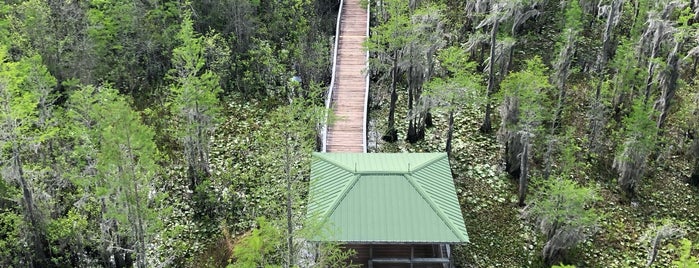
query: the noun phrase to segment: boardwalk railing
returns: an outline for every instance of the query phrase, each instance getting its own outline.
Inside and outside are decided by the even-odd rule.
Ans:
[[[366,51],[365,82],[365,95],[364,93],[365,98],[364,102],[363,135],[362,139],[363,141],[363,149],[364,153],[367,153],[367,128],[369,123],[368,120],[368,110],[369,88],[369,77],[370,79],[369,72],[370,74],[369,67],[369,57],[370,55],[368,50]],[[370,9],[371,11],[370,1],[367,2],[366,34],[367,40],[370,36],[370,16],[371,18]]]
[[[327,146],[328,116],[327,111],[329,111],[331,107],[334,86],[335,86],[336,73],[337,57],[339,45],[340,33],[340,27],[343,8],[344,0],[340,0],[340,4],[338,13],[337,17],[335,37],[334,44],[332,61],[331,80],[327,94],[325,102],[326,111],[325,122],[322,129],[322,152],[327,152]]]
[[[336,26],[336,32],[333,51],[332,61],[333,61],[331,73],[331,81],[328,90],[325,102],[326,111],[330,111],[333,103],[332,102],[334,92],[337,81],[336,80],[338,53],[341,35],[341,26],[344,4],[344,0],[340,0],[340,6],[338,12]],[[367,50],[366,54],[365,81],[364,104],[362,138],[363,148],[363,152],[367,153],[367,137],[366,137],[368,122],[368,103],[369,81],[368,69],[369,65],[369,53]],[[321,130],[321,141],[322,143],[321,148],[322,152],[327,152],[328,134],[328,122],[327,124],[328,114],[326,114],[326,121]],[[369,35],[370,7],[369,2],[367,3],[366,32],[365,31],[367,39]]]

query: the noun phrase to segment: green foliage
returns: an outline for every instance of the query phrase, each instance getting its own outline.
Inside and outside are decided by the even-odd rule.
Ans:
[[[510,74],[501,83],[501,98],[504,102],[502,110],[503,122],[507,122],[504,128],[525,129],[534,130],[541,122],[550,118],[551,114],[549,111],[551,106],[548,92],[552,87],[549,82],[546,74],[547,68],[538,56],[527,61],[526,69]],[[510,125],[515,122],[518,125]]]
[[[315,136],[317,132],[317,128],[324,123],[327,110],[318,101],[323,89],[317,85],[312,85],[310,92],[306,98],[297,98],[291,99],[290,104],[277,107],[267,116],[267,127],[263,135],[267,136],[268,141],[265,146],[269,146],[276,149],[268,152],[273,155],[290,153],[297,155],[303,155],[303,159],[310,159],[310,154],[315,148]],[[300,165],[302,169],[310,168],[310,166]],[[288,152],[282,152],[288,148]]]
[[[210,175],[209,154],[210,141],[220,110],[218,96],[222,91],[219,84],[219,78],[216,74],[205,68],[205,47],[204,38],[195,33],[190,13],[186,13],[181,24],[181,28],[176,37],[182,43],[172,51],[173,55],[172,60],[174,69],[169,72],[174,83],[170,88],[172,98],[170,104],[172,113],[175,115],[174,136],[178,137],[184,150],[184,156],[188,169],[189,186],[190,190],[194,190]]]
[[[188,109],[194,109],[191,107],[197,104],[202,106],[201,111],[195,111],[210,116],[216,113],[215,107],[218,102],[217,97],[221,90],[218,84],[218,76],[212,72],[204,68],[206,63],[204,54],[205,42],[204,38],[195,33],[193,28],[191,16],[187,15],[182,22],[180,32],[176,35],[177,40],[181,42],[180,46],[173,49],[173,57],[172,61],[175,68],[171,70],[171,78],[176,84],[170,88],[174,96],[173,104],[175,111],[186,113]]]
[[[367,51],[374,53],[378,53],[382,56],[370,59],[370,67],[372,70],[385,72],[391,68],[391,63],[399,59],[398,50],[406,46],[413,38],[410,34],[410,18],[408,15],[408,3],[404,1],[398,1],[394,0],[385,2],[384,10],[387,14],[383,15],[389,19],[373,27],[370,31],[375,34],[370,35],[364,44]]]
[[[146,247],[153,237],[153,227],[158,226],[158,214],[149,204],[159,199],[157,194],[153,196],[153,178],[158,175],[159,168],[156,162],[158,151],[153,140],[154,131],[142,123],[140,115],[131,109],[129,102],[115,90],[109,87],[99,87],[85,86],[73,92],[68,102],[68,109],[66,113],[70,123],[67,129],[72,131],[72,138],[76,140],[75,159],[79,164],[77,174],[72,180],[86,194],[93,198],[88,201],[101,203],[99,224],[92,222],[90,229],[103,225],[108,229],[112,228],[110,222],[116,221],[117,229],[109,235],[101,233],[102,239],[113,239],[118,243],[124,243],[117,239],[122,237],[132,241],[138,267],[147,266],[150,261],[146,258]],[[121,247],[128,248],[132,246],[117,244]],[[99,235],[101,229],[93,230]],[[100,250],[108,251],[107,247]]]
[[[136,10],[135,2],[129,1],[118,1],[96,0],[90,2],[90,8],[87,12],[86,16],[90,24],[87,29],[87,33],[93,41],[95,53],[102,64],[96,65],[96,74],[105,80],[115,82],[119,85],[128,88],[135,85],[127,84],[127,81],[133,81],[133,77],[125,77],[135,71],[137,57],[132,37],[136,35],[136,31],[139,23]]]
[[[483,102],[483,88],[480,82],[481,76],[475,73],[476,66],[476,62],[468,61],[468,57],[463,49],[454,46],[440,50],[437,57],[442,68],[448,72],[444,78],[438,77],[432,79],[424,85],[425,91],[423,92],[424,96],[432,98],[445,103],[449,106],[451,110],[462,108],[477,106]]]
[[[640,100],[635,101],[631,114],[623,120],[625,138],[628,140],[632,140],[638,142],[638,148],[645,152],[646,151],[651,151],[655,145],[655,133],[657,133],[657,129],[654,125],[654,122],[650,119],[655,113],[649,106],[645,104]]]
[[[568,129],[563,137],[563,142],[560,148],[559,164],[557,165],[558,169],[557,173],[561,176],[571,176],[575,174],[579,171],[582,166],[576,155],[582,150],[575,142],[574,135],[574,130],[572,127]]]
[[[581,186],[577,183],[569,179],[561,178],[549,180],[543,183],[543,188],[537,199],[538,202],[534,204],[529,212],[532,216],[546,222],[563,224],[565,226],[577,227],[582,226],[588,227],[593,226],[599,221],[600,215],[594,208],[590,208],[590,205],[597,201],[601,200],[597,189]]]
[[[601,215],[596,209],[589,207],[595,202],[601,200],[597,189],[581,186],[568,178],[559,178],[546,181],[537,196],[536,201],[526,212],[525,216],[535,219],[541,232],[545,236],[546,242],[542,254],[545,263],[549,264],[564,256],[565,252],[584,240],[590,235],[589,229],[597,225]]]
[[[282,262],[281,258],[285,245],[285,240],[286,236],[279,225],[284,221],[268,221],[266,218],[262,217],[257,219],[258,228],[253,229],[251,232],[243,236],[237,243],[233,251],[233,258],[234,262],[229,265],[228,268],[241,267],[282,267]],[[304,222],[303,227],[298,232],[298,236],[309,241],[304,241],[298,245],[298,250],[305,252],[313,252],[316,254],[314,259],[309,263],[305,263],[300,267],[324,267],[339,268],[360,267],[356,265],[347,264],[348,259],[356,253],[351,250],[344,250],[339,243],[329,242],[310,242],[326,236],[332,232],[324,222],[314,217],[308,217]]]
[[[27,81],[29,71],[31,67],[27,59],[17,62],[11,62],[7,57],[7,51],[5,47],[0,47],[0,85],[1,100],[7,109],[2,113],[0,118],[4,121],[8,120],[12,121],[17,120],[11,129],[13,135],[22,137],[28,134],[32,131],[32,125],[37,119],[37,110],[38,98],[36,90],[25,90],[24,86]]]
[[[692,256],[691,253],[692,250],[697,248],[688,238],[684,238],[680,240],[679,254],[680,253],[679,259],[673,261],[672,264],[680,268],[699,268],[699,258],[696,256]]]
[[[358,268],[362,265],[350,264],[348,260],[357,253],[353,250],[343,248],[340,242],[327,241],[339,230],[336,229],[321,217],[317,215],[307,215],[303,223],[303,227],[299,232],[299,236],[306,240],[303,244],[303,251],[312,252],[316,253],[314,260],[307,264],[303,264],[302,267],[318,267],[341,268]],[[324,241],[322,242],[311,242],[313,241]]]
[[[454,75],[459,74],[475,73],[477,65],[475,62],[469,60],[465,50],[457,46],[451,46],[446,48],[441,49],[437,54],[437,58],[440,64],[440,66],[449,72]]]
[[[262,23],[265,27],[261,30],[274,44],[287,44],[291,47],[297,46],[301,38],[309,32],[308,12],[313,2],[309,0],[292,0],[276,3],[260,1],[259,8],[268,12],[262,12]],[[253,5],[257,4],[253,2]]]
[[[583,12],[578,1],[567,1],[566,6],[564,19],[565,19],[564,29],[570,29],[577,32],[583,28]]]
[[[11,7],[4,2],[3,2],[1,3],[0,4],[0,45],[6,45],[11,40],[8,40],[10,35],[10,20],[8,19],[8,15],[11,10]]]
[[[0,264],[4,267],[12,267],[21,263],[22,253],[27,249],[22,240],[22,227],[25,223],[22,218],[22,215],[16,213],[6,208],[2,208],[0,211],[0,234]],[[2,198],[7,197],[3,195]]]
[[[17,13],[12,15],[8,14],[6,20],[11,31],[7,36],[11,38],[2,43],[6,45],[11,44],[28,50],[35,49],[40,53],[55,49],[50,43],[48,39],[51,35],[49,25],[51,20],[50,13],[50,9],[47,3],[43,1],[33,1],[24,1],[21,5],[13,7],[13,11]]]
[[[89,235],[89,223],[87,216],[81,214],[74,209],[71,209],[65,216],[52,220],[47,227],[47,234],[51,247],[51,251],[54,255],[52,261],[57,265],[69,265],[71,261],[68,256],[75,256],[75,253],[84,249],[79,246],[88,243]]]
[[[644,80],[640,71],[641,70],[637,64],[630,64],[636,61],[636,48],[634,42],[628,39],[622,39],[621,44],[618,48],[615,56],[609,66],[616,69],[616,74],[614,77],[614,88],[617,95],[626,94],[630,94],[635,89],[639,88]]]
[[[251,59],[239,59],[234,63],[237,69],[242,69],[240,77],[241,82],[238,86],[240,91],[252,95],[256,95],[269,96],[278,100],[285,100],[288,96],[288,89],[284,86],[292,75],[285,65],[285,62],[289,61],[290,56],[288,49],[283,49],[276,51],[274,45],[265,40],[253,39],[254,47],[247,52]]]
[[[199,246],[206,243],[212,224],[188,225],[192,209],[215,210],[217,215],[225,214],[237,226],[249,226],[247,220],[270,207],[260,198],[254,202],[253,214],[233,206],[227,211],[221,208],[249,193],[237,187],[253,180],[259,182],[277,176],[267,164],[234,178],[229,170],[215,170],[216,179],[201,184],[201,190],[182,196],[206,199],[199,207],[181,203],[181,195],[164,201],[158,193],[180,194],[180,165],[176,157],[162,157],[152,140],[155,132],[141,122],[141,114],[133,110],[134,106],[149,116],[147,123],[160,128],[157,133],[168,156],[177,155],[168,150],[180,148],[164,143],[183,137],[190,128],[187,120],[193,118],[201,127],[188,133],[205,133],[198,140],[209,142],[218,121],[220,86],[244,88],[254,92],[263,86],[287,100],[289,96],[282,90],[287,84],[292,63],[305,56],[301,69],[327,69],[328,35],[319,32],[319,12],[325,10],[313,1],[251,2],[246,10],[244,1],[226,1],[218,11],[245,15],[244,24],[233,24],[227,15],[221,23],[230,30],[224,34],[209,33],[203,37],[194,29],[208,29],[212,26],[201,20],[211,10],[201,10],[195,20],[189,16],[180,24],[180,14],[192,6],[187,2],[166,1],[156,4],[151,1],[31,1],[0,3],[0,102],[3,106],[0,115],[3,179],[0,185],[0,207],[2,223],[0,267],[27,266],[37,250],[31,247],[31,238],[44,236],[48,243],[45,247],[53,263],[42,264],[66,267],[119,265],[119,257],[130,255],[142,266],[177,266],[197,252]],[[21,185],[25,184],[28,193],[34,194],[36,214],[40,219],[35,229],[26,215]],[[19,159],[26,183],[7,176],[8,159]],[[244,71],[259,77],[259,83],[246,85],[237,80]],[[263,198],[277,198],[271,189],[249,184]],[[191,247],[171,255],[158,251],[172,241],[178,248]],[[156,217],[175,223],[171,234],[163,231]],[[216,163],[237,163],[238,158],[220,154]],[[302,135],[312,149],[314,125]],[[239,66],[232,59],[238,58],[254,62],[254,68]],[[248,48],[257,49],[267,60],[258,63],[255,52],[248,54]],[[182,209],[171,219],[168,201]],[[303,81],[309,84],[326,78],[321,74]],[[173,87],[162,86],[168,69]],[[151,255],[144,261],[145,250],[160,257],[158,264]],[[265,110],[278,104],[263,98]],[[258,120],[248,135],[259,129],[264,120]],[[167,177],[161,177],[159,165],[167,167]],[[121,96],[111,85],[134,98]],[[271,133],[281,125],[269,124]],[[263,161],[279,171],[273,161]],[[297,90],[297,95],[308,95],[305,91]],[[177,228],[182,220],[187,228]],[[252,155],[247,159],[264,160]],[[186,110],[197,105],[199,110]],[[235,46],[235,55],[228,46]],[[154,99],[161,108],[154,108]],[[248,42],[253,36],[258,42]],[[166,131],[163,126],[174,126]]]
[[[643,33],[644,29],[644,20],[648,17],[649,11],[652,7],[653,1],[644,0],[640,0],[634,3],[627,2],[629,9],[633,11],[631,14],[633,16],[631,25],[630,36],[634,37],[638,37]]]
[[[56,80],[48,71],[45,66],[41,63],[42,59],[39,55],[35,55],[23,58],[20,61],[14,62],[7,61],[4,47],[0,47],[0,60],[3,61],[0,67],[0,79],[2,79],[4,100],[12,111],[0,115],[8,120],[17,120],[18,123],[14,129],[16,135],[18,135],[29,142],[44,142],[57,132],[49,121],[53,119],[51,115],[51,108],[52,104],[55,99],[54,88],[56,85]]]
[[[624,129],[623,134],[624,140],[623,144],[619,149],[614,160],[614,167],[619,174],[618,181],[622,189],[628,194],[634,197],[636,190],[645,174],[647,166],[647,157],[654,151],[656,144],[656,136],[658,132],[655,122],[651,118],[653,111],[649,106],[643,103],[642,98],[637,98],[634,104],[631,114],[623,120]]]
[[[0,138],[0,162],[2,162],[3,184],[13,187],[2,191],[12,194],[0,200],[0,209],[9,208],[21,215],[26,224],[18,226],[21,231],[16,238],[22,241],[24,248],[13,248],[17,244],[8,239],[8,251],[17,250],[30,252],[31,253],[9,258],[16,265],[22,263],[40,266],[48,265],[45,225],[48,219],[45,213],[51,204],[48,200],[36,197],[36,192],[52,191],[51,185],[43,180],[48,176],[49,166],[45,161],[46,150],[40,148],[42,143],[51,143],[47,141],[56,134],[56,130],[52,125],[51,93],[56,82],[41,63],[41,57],[36,55],[12,59],[8,58],[5,47],[0,46]],[[12,233],[11,227],[6,230]]]
[[[47,262],[37,267],[114,266],[118,252],[149,252],[147,266],[196,266],[197,252],[213,246],[210,242],[224,219],[237,231],[249,229],[259,215],[282,219],[286,179],[291,179],[295,228],[302,217],[308,169],[307,163],[323,113],[313,82],[327,82],[336,2],[331,0],[260,1],[256,0],[202,1],[25,1],[0,1],[0,167],[0,267],[24,267],[39,256],[32,239],[45,240]],[[455,249],[460,264],[475,266],[531,267],[539,263],[534,257],[543,244],[519,218],[519,210],[510,206],[513,185],[499,172],[501,147],[492,136],[474,132],[483,115],[472,106],[483,102],[484,77],[475,74],[486,68],[490,41],[480,39],[466,47],[435,48],[462,43],[471,36],[483,36],[495,24],[494,60],[520,71],[511,75],[503,85],[502,99],[517,101],[510,111],[516,120],[506,123],[507,131],[537,134],[533,149],[544,139],[559,138],[560,150],[553,150],[552,178],[571,178],[579,182],[601,181],[603,201],[590,206],[612,216],[602,222],[600,235],[582,242],[574,253],[579,266],[614,267],[644,265],[645,252],[638,238],[653,218],[675,218],[688,223],[688,240],[676,249],[661,247],[656,266],[694,266],[697,260],[689,240],[696,241],[699,218],[696,192],[684,182],[689,173],[699,173],[697,156],[683,150],[696,142],[695,85],[680,87],[671,103],[682,103],[680,110],[670,107],[658,161],[648,161],[658,145],[652,103],[666,70],[665,58],[674,42],[684,42],[678,48],[680,79],[696,80],[695,8],[686,1],[623,1],[619,22],[610,30],[610,47],[603,47],[599,40],[606,18],[599,16],[612,1],[370,1],[376,24],[366,45],[372,56],[369,75],[377,102],[369,106],[384,108],[386,82],[395,64],[399,93],[409,83],[440,109],[431,110],[436,128],[426,129],[426,141],[412,144],[377,145],[377,151],[431,151],[443,149],[446,112],[454,111],[454,173],[469,229],[473,229],[472,243]],[[556,98],[544,81],[558,85],[556,78],[569,76],[553,52],[570,42],[575,44],[570,56],[570,76],[560,126],[567,134],[542,135],[541,129],[552,122],[550,100]],[[645,71],[654,27],[662,24],[667,31],[652,62],[656,70],[651,76]],[[207,178],[191,192],[186,178],[187,161],[200,164]],[[319,249],[326,258],[319,266],[339,267],[348,253],[331,246]],[[624,191],[634,191],[645,198],[631,203],[619,202],[617,185],[603,183],[618,175]],[[274,260],[270,264],[283,264],[284,236],[280,234]],[[583,132],[597,133],[589,159],[581,156],[588,150]],[[540,174],[541,153],[532,153],[532,176]],[[183,158],[179,152],[204,152],[211,151],[203,159]],[[647,106],[639,107],[648,79],[652,88]],[[532,188],[543,198],[551,191],[548,182]],[[519,36],[511,51],[503,48],[515,40],[501,38],[512,30]],[[232,103],[221,110],[219,100],[224,90]],[[508,71],[494,66],[496,82],[507,76]],[[597,66],[602,51],[613,58],[604,66]],[[538,67],[529,67],[523,60],[541,56]],[[590,93],[600,85],[601,97],[590,104]],[[600,124],[587,128],[581,123],[587,115]],[[303,76],[303,86],[289,83],[292,75]],[[407,120],[399,116],[396,129],[406,128]],[[408,66],[418,66],[411,79],[407,77]],[[410,114],[404,107],[398,107],[397,115]],[[607,162],[614,156],[616,175]],[[273,221],[279,234],[284,221]],[[306,228],[293,230],[305,237]],[[404,106],[406,97],[400,96],[398,103]],[[157,135],[160,148],[151,143]],[[167,193],[167,199],[152,193]]]
[[[279,259],[277,253],[283,251],[283,232],[271,222],[267,221],[263,216],[257,220],[259,227],[255,229],[247,236],[241,239],[235,247],[233,251],[235,261],[227,267],[230,268],[242,268],[265,267],[283,267],[278,264]]]
[[[683,223],[676,223],[670,219],[664,219],[660,221],[654,221],[650,225],[641,238],[641,242],[648,243],[648,255],[646,267],[650,267],[656,260],[659,250],[663,247],[663,243],[671,239],[676,239],[686,235],[685,227]]]

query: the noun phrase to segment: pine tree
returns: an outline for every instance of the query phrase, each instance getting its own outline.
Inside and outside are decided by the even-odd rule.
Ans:
[[[380,24],[370,29],[374,33],[368,39],[365,44],[366,49],[371,53],[377,53],[376,57],[372,57],[369,62],[369,68],[374,72],[387,72],[390,74],[383,79],[390,79],[390,99],[387,130],[382,139],[388,142],[394,142],[398,140],[397,130],[395,128],[395,113],[398,96],[397,89],[401,74],[399,65],[405,53],[402,49],[409,43],[412,38],[409,31],[410,21],[408,15],[408,7],[406,2],[401,0],[395,0],[393,1],[388,1],[382,4],[383,9],[377,16],[384,19]]]
[[[154,133],[152,129],[141,122],[140,115],[132,109],[130,104],[114,88],[85,86],[71,94],[69,101],[67,115],[72,125],[67,128],[74,131],[76,161],[81,161],[79,175],[73,181],[85,194],[94,199],[99,207],[99,221],[91,227],[100,229],[102,264],[123,267],[133,266],[135,260],[136,267],[146,267],[150,265],[146,253],[153,234],[148,230],[157,223],[155,213],[149,203],[153,201],[153,178],[157,175],[158,167],[155,163],[157,152],[153,139]]]
[[[299,225],[297,221],[300,215],[298,208],[300,203],[299,196],[307,190],[299,184],[310,175],[310,155],[316,147],[315,143],[316,127],[322,124],[327,112],[325,108],[313,102],[319,94],[312,94],[308,99],[296,98],[288,105],[279,107],[269,115],[270,128],[264,134],[265,148],[269,152],[268,159],[277,159],[279,163],[270,163],[277,171],[272,179],[279,182],[279,186],[284,185],[285,189],[278,189],[284,193],[285,201],[283,206],[285,210],[283,214],[286,221],[286,256],[285,267],[291,267],[296,266],[299,254],[295,232]],[[318,87],[315,92],[320,92]],[[279,126],[283,126],[280,130]]]
[[[624,126],[623,135],[624,141],[617,153],[613,165],[619,176],[618,181],[620,187],[632,199],[636,198],[637,193],[636,191],[646,173],[648,156],[654,151],[656,144],[657,129],[655,124],[651,118],[652,110],[648,105],[644,104],[642,98],[638,98],[635,102],[631,113],[623,122]]]
[[[150,266],[146,256],[147,247],[150,242],[148,228],[154,220],[154,213],[148,205],[149,201],[149,195],[153,192],[152,179],[157,175],[157,167],[155,163],[157,152],[153,139],[154,131],[143,124],[139,115],[131,109],[129,104],[121,97],[116,97],[111,101],[103,104],[104,117],[101,123],[101,132],[100,151],[98,155],[98,170],[105,183],[102,187],[113,197],[109,198],[113,202],[107,205],[109,215],[113,215],[118,221],[120,226],[125,226],[121,230],[128,234],[129,239],[133,244],[137,267],[144,268]],[[106,97],[116,96],[116,91],[104,87]]]
[[[24,220],[27,224],[24,231],[28,247],[25,251],[23,264],[33,267],[44,267],[49,265],[49,251],[46,233],[46,226],[48,218],[45,201],[35,196],[44,193],[48,190],[42,187],[45,174],[44,170],[50,162],[43,156],[39,159],[39,150],[43,154],[42,143],[54,136],[56,132],[50,121],[52,120],[52,110],[51,95],[56,83],[55,78],[50,75],[38,56],[25,57],[13,62],[8,58],[5,47],[0,46],[0,149],[0,162],[4,163],[2,172],[7,184],[16,186],[21,193],[18,204]]]
[[[173,50],[173,56],[172,61],[174,69],[170,70],[170,78],[175,82],[171,86],[172,99],[170,105],[176,121],[176,135],[179,139],[184,150],[184,157],[187,164],[187,175],[190,182],[189,187],[193,192],[210,175],[209,158],[209,141],[215,126],[219,110],[217,95],[221,92],[218,76],[205,68],[203,37],[195,33],[191,16],[188,12],[184,17],[177,38],[182,44]]]
[[[447,138],[445,151],[450,155],[452,151],[452,143],[454,128],[454,116],[455,112],[465,109],[472,108],[482,102],[482,87],[480,84],[480,77],[476,72],[476,63],[467,61],[466,53],[463,49],[453,46],[439,51],[437,57],[441,66],[446,73],[445,78],[438,77],[431,80],[425,84],[425,91],[422,96],[430,102],[438,102],[434,105],[441,107],[445,107],[449,114]]]
[[[479,24],[476,28],[481,28],[486,26],[490,26],[490,55],[488,61],[488,84],[486,94],[488,101],[485,105],[485,113],[483,122],[480,128],[481,133],[489,133],[492,131],[491,120],[492,107],[491,106],[491,99],[498,90],[499,83],[508,73],[512,55],[512,48],[516,42],[514,38],[505,39],[503,42],[498,42],[497,38],[501,24],[512,20],[512,26],[511,31],[513,36],[517,29],[522,24],[528,19],[540,13],[535,8],[541,1],[518,0],[514,1],[506,0],[500,0],[490,2],[490,9],[488,15]],[[496,62],[501,63],[496,67]]]
[[[568,174],[562,174],[558,178],[547,180],[544,184],[544,188],[536,198],[536,202],[525,210],[525,216],[535,220],[541,233],[545,236],[546,242],[542,251],[542,258],[547,265],[551,265],[562,260],[568,250],[587,238],[590,234],[586,229],[595,226],[600,218],[600,214],[594,209],[589,207],[596,201],[601,200],[596,189],[581,186],[569,179],[565,178]]]
[[[519,178],[519,205],[523,207],[526,194],[529,177],[530,157],[534,154],[531,152],[535,136],[542,134],[542,122],[548,118],[548,110],[550,106],[548,99],[548,91],[551,87],[545,74],[546,68],[538,57],[528,61],[525,70],[508,75],[502,83],[502,103],[500,110],[502,120],[498,135],[499,141],[505,145],[505,160],[507,172],[514,177]]]
[[[421,99],[423,84],[433,76],[436,62],[435,57],[437,51],[446,45],[444,26],[442,13],[445,7],[436,5],[430,5],[428,4],[417,9],[411,9],[409,33],[411,37],[409,42],[401,50],[406,52],[398,66],[402,73],[406,74],[408,89],[408,105],[409,119],[406,140],[411,143],[424,139],[425,131],[431,117],[429,110],[429,105],[425,105],[424,101]]]

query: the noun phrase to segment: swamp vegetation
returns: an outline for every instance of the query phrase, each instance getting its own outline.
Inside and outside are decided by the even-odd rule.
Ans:
[[[6,0],[0,6],[0,267],[345,267],[348,254],[335,245],[312,245],[302,239],[328,232],[304,215],[311,153],[318,148],[317,134],[325,119],[324,101],[331,71],[338,0],[222,0],[218,1],[94,0]],[[547,267],[566,264],[581,267],[698,267],[699,250],[699,129],[699,2],[687,0],[383,0],[366,2],[371,10],[371,35],[365,45],[370,54],[370,147],[371,152],[449,152],[454,179],[471,242],[454,248],[456,267]]]

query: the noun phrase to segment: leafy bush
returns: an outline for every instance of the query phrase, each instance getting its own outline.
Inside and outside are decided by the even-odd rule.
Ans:
[[[540,191],[535,203],[525,210],[525,216],[536,221],[542,234],[547,238],[542,253],[542,258],[547,265],[557,262],[565,256],[566,252],[580,242],[585,240],[590,234],[590,229],[597,225],[601,215],[594,209],[588,207],[594,202],[600,199],[596,189],[580,186],[572,180],[562,178],[546,181],[544,190]]]

